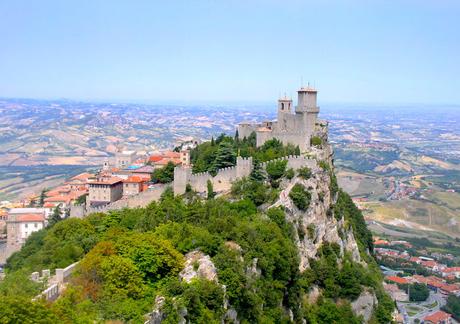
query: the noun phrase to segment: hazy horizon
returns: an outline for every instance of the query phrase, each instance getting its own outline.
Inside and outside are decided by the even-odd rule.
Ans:
[[[162,2],[141,0],[131,2],[117,1],[65,1],[45,0],[37,3],[20,1],[3,1],[0,5],[0,33],[3,45],[0,54],[0,97],[43,98],[69,98],[88,101],[209,102],[271,102],[284,93],[294,96],[302,81],[318,87],[319,102],[372,103],[428,103],[439,104],[460,103],[460,67],[457,56],[460,51],[460,19],[460,2],[409,1],[399,2],[375,1],[331,1],[326,3],[314,1],[249,1],[216,2],[211,0]]]

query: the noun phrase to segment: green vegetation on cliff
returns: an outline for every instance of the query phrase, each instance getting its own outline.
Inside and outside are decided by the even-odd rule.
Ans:
[[[196,173],[208,171],[212,173],[221,168],[235,165],[237,155],[244,157],[253,157],[254,161],[263,162],[290,155],[300,155],[300,149],[292,145],[283,145],[280,141],[273,139],[268,141],[258,148],[256,147],[255,132],[248,137],[241,140],[222,134],[215,140],[203,143],[199,145],[191,151],[191,162],[193,165],[193,172]]]
[[[337,244],[327,243],[322,246],[316,258],[310,260],[311,268],[301,273],[299,269],[299,252],[296,245],[294,227],[286,219],[284,207],[263,208],[276,200],[279,194],[278,186],[286,172],[285,167],[275,166],[267,175],[257,166],[249,178],[236,181],[229,197],[212,197],[201,201],[191,190],[184,197],[175,197],[170,189],[166,191],[159,202],[153,202],[146,207],[92,214],[84,219],[66,219],[32,235],[23,248],[9,259],[7,264],[8,276],[0,286],[0,299],[5,307],[0,312],[0,319],[14,320],[29,315],[33,322],[41,316],[46,322],[83,323],[103,322],[109,320],[138,323],[143,323],[146,315],[161,303],[163,323],[176,323],[182,318],[192,323],[221,323],[223,318],[230,322],[228,311],[232,309],[242,323],[282,323],[307,321],[307,323],[360,323],[362,319],[353,314],[351,304],[365,289],[374,292],[379,300],[379,306],[374,311],[372,322],[390,322],[393,304],[383,292],[380,272],[371,255],[372,241],[361,214],[346,194],[340,191],[332,212],[338,219],[343,217],[357,239],[360,252],[367,265],[357,263],[346,253],[342,256]],[[64,267],[76,261],[81,261],[64,294],[55,303],[30,302],[40,289],[23,274],[47,268]],[[194,159],[198,165],[215,165],[229,162],[233,155],[229,153],[228,147],[250,150],[251,145],[243,146],[252,139],[240,141],[221,136],[211,145],[206,143],[198,146]],[[197,278],[188,283],[180,279],[179,273],[184,268],[187,252],[199,250],[210,257],[216,269],[218,282]],[[311,197],[310,188],[303,187],[295,189],[291,198],[301,210],[308,209]],[[266,147],[251,152],[262,161],[273,155],[279,154],[279,143],[273,142]],[[322,292],[316,302],[310,301],[308,296],[314,286]],[[24,276],[18,287],[11,288],[13,276]],[[219,145],[217,157],[202,152]],[[16,305],[26,300],[29,307],[25,311]],[[310,169],[299,172],[305,178],[310,177]],[[309,235],[313,237],[315,227],[309,226]],[[29,309],[35,311],[37,315],[30,314]],[[22,291],[20,297],[14,290]]]

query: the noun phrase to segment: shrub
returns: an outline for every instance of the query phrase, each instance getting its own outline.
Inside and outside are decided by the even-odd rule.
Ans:
[[[311,145],[316,146],[321,146],[322,144],[322,140],[321,138],[317,136],[313,136],[311,139]]]
[[[268,174],[270,182],[273,187],[277,187],[278,185],[278,181],[285,173],[287,164],[287,160],[281,160],[277,161],[267,162],[266,170]]]
[[[285,173],[286,178],[290,180],[295,176],[295,172],[294,169],[290,168],[291,169],[288,169]]]
[[[306,167],[301,167],[303,168],[299,168],[298,171],[299,176],[304,179],[307,180],[311,177],[312,173],[310,168]]]
[[[319,167],[326,171],[329,171],[330,169],[330,165],[325,161],[319,161],[318,163]]]
[[[309,224],[307,227],[308,234],[308,238],[311,239],[313,239],[315,236],[316,228],[315,224]]]
[[[298,183],[292,187],[292,188],[289,194],[289,196],[292,200],[296,207],[303,211],[307,209],[310,204],[311,198],[311,194],[306,190],[304,186]]]

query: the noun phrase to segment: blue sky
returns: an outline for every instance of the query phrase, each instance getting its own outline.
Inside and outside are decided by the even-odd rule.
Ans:
[[[94,0],[40,1],[0,0],[0,97],[61,98],[92,100],[146,100],[154,102],[175,101],[229,101],[270,102],[284,92],[294,95],[301,82],[315,84],[319,91],[319,100],[329,102],[416,103],[460,103],[460,1],[387,0],[377,1],[215,0],[158,1]]]

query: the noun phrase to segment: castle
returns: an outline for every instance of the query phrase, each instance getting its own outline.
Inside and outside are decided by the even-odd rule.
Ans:
[[[276,121],[266,121],[259,124],[252,124],[244,122],[238,125],[238,135],[240,139],[247,138],[255,131],[256,134],[257,147],[261,146],[267,141],[275,138],[279,140],[284,144],[292,144],[299,147],[302,153],[307,151],[311,144],[311,138],[314,136],[325,137],[322,135],[326,132],[327,122],[318,120],[319,107],[317,105],[317,90],[308,86],[309,87],[302,87],[298,92],[298,103],[293,114],[292,108],[293,104],[292,99],[284,97],[278,100],[278,117]]]

